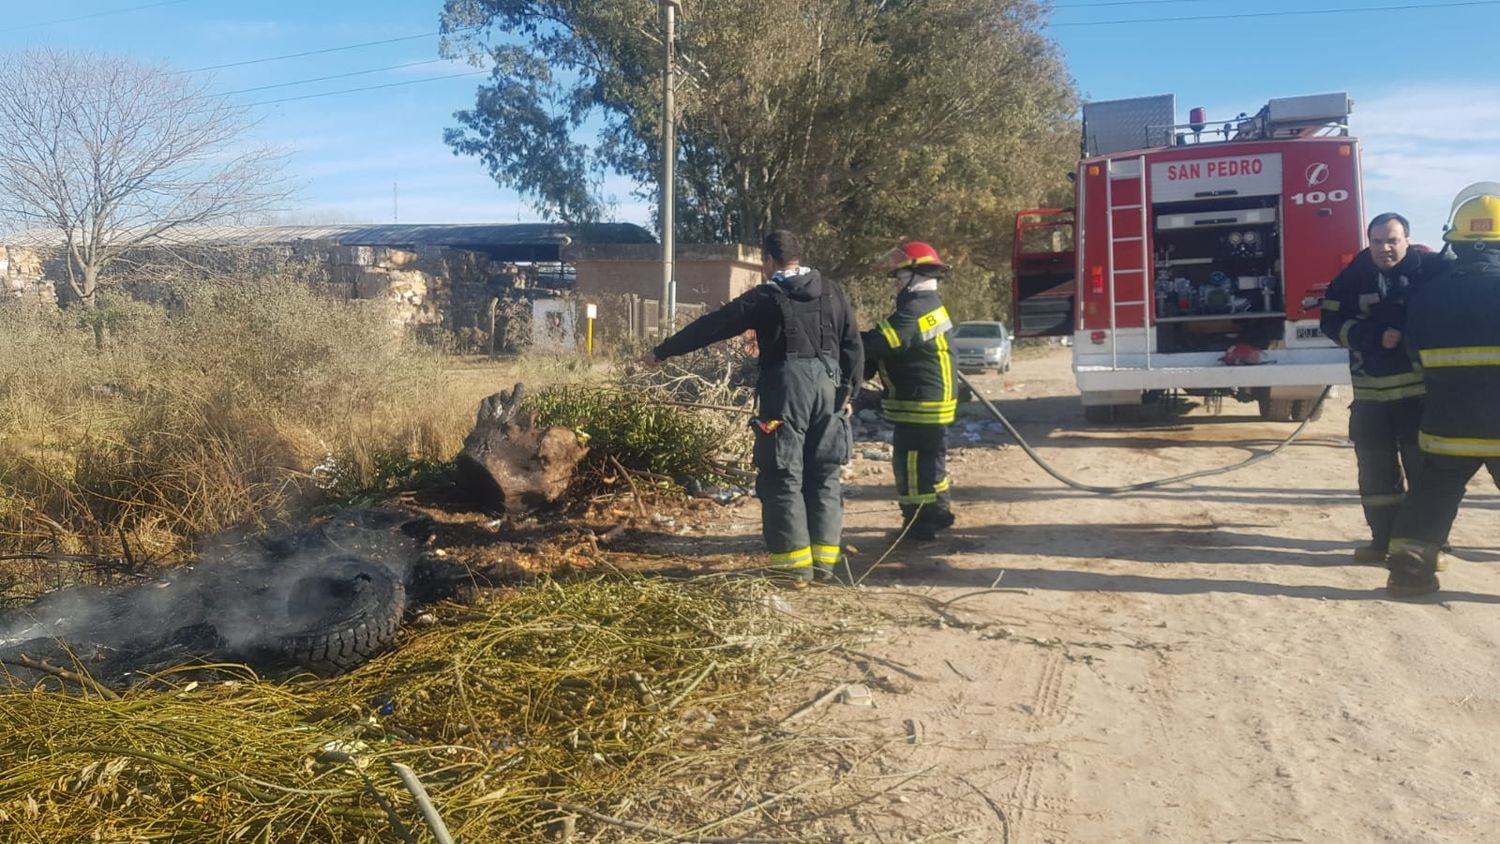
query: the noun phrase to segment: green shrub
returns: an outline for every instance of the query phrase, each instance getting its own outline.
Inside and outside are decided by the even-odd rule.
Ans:
[[[527,399],[526,406],[536,412],[538,425],[558,425],[577,429],[589,437],[591,463],[597,470],[607,470],[611,460],[630,470],[652,473],[681,482],[722,483],[740,477],[733,465],[743,454],[744,433],[744,416],[731,420],[720,411],[706,411],[665,403],[673,400],[659,391],[631,391],[583,386],[565,386],[546,389]]]

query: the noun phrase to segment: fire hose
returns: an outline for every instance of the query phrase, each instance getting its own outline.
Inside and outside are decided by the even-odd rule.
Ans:
[[[1272,458],[1296,441],[1316,415],[1332,388],[1326,387],[1311,406],[1301,424],[1288,436],[1268,452],[1255,455],[1232,465],[1189,473],[1156,480],[1117,486],[1099,486],[1081,483],[1064,476],[1045,461],[1025,439],[1015,427],[983,393],[975,387],[961,371],[955,370],[960,380],[1003,426],[1032,460],[1049,475],[1066,486],[1086,492],[1108,495],[1146,490],[1243,469]]]

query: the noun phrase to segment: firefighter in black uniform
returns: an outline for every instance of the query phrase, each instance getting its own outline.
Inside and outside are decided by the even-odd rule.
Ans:
[[[754,329],[759,349],[758,411],[751,423],[755,431],[753,458],[757,471],[756,492],[762,504],[762,527],[773,570],[798,580],[832,576],[840,555],[843,510],[840,468],[850,460],[853,442],[847,406],[864,365],[855,314],[841,286],[802,264],[800,241],[789,231],[774,231],[765,237],[763,271],[768,279],[719,309],[702,316],[659,344],[646,359],[648,366]]]
[[[930,540],[954,522],[950,501],[950,484],[946,474],[946,432],[955,415],[954,365],[948,336],[953,324],[937,293],[938,279],[949,271],[934,248],[926,243],[910,242],[891,254],[892,274],[899,286],[894,313],[863,334],[866,379],[878,373],[885,388],[881,409],[894,426],[893,467],[905,534],[916,540]]]
[[[1422,462],[1416,438],[1422,411],[1423,380],[1420,367],[1414,366],[1403,343],[1407,294],[1420,282],[1425,262],[1430,270],[1437,256],[1409,248],[1409,222],[1399,214],[1387,213],[1375,217],[1368,226],[1369,248],[1361,252],[1331,283],[1322,302],[1321,331],[1347,349],[1354,394],[1350,417],[1350,436],[1355,448],[1361,501],[1372,536],[1371,543],[1354,551],[1356,562],[1377,566],[1385,561],[1396,512],[1404,498],[1406,487]]]
[[[1408,307],[1405,340],[1409,351],[1421,364],[1427,391],[1419,438],[1424,461],[1396,518],[1387,562],[1390,572],[1387,589],[1395,597],[1410,597],[1438,590],[1436,571],[1441,547],[1453,523],[1469,481],[1483,465],[1500,486],[1500,185],[1489,183],[1475,186],[1460,194],[1445,238],[1457,258],[1441,284],[1417,290]]]

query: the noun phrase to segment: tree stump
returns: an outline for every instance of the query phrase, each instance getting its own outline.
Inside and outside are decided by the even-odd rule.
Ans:
[[[474,430],[469,434],[456,461],[460,483],[479,503],[509,513],[522,513],[555,503],[564,495],[588,449],[573,430],[561,427],[534,428],[534,414],[520,412],[524,387],[518,383],[510,392],[502,391],[482,400]]]

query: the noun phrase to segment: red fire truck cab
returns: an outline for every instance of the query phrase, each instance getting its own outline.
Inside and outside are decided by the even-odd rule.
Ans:
[[[1014,252],[1016,337],[1066,335],[1073,337],[1074,369],[1088,419],[1098,422],[1124,421],[1167,406],[1174,392],[1204,396],[1214,410],[1225,396],[1258,403],[1262,417],[1284,421],[1304,418],[1324,386],[1348,382],[1347,355],[1318,331],[1318,302],[1328,283],[1364,246],[1360,151],[1346,124],[1352,103],[1344,93],[1271,100],[1260,112],[1211,126],[1200,108],[1188,124],[1177,124],[1173,96],[1086,104],[1083,153],[1075,178],[1075,208],[1027,211],[1017,215]]]

